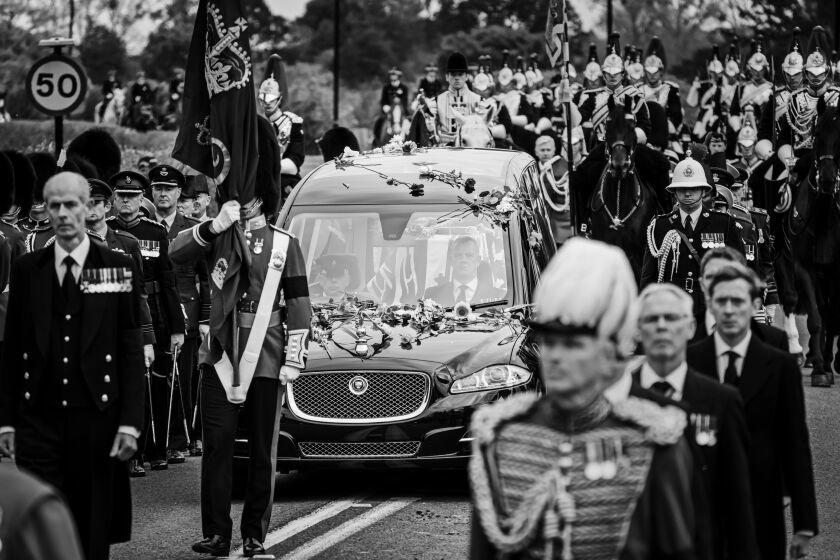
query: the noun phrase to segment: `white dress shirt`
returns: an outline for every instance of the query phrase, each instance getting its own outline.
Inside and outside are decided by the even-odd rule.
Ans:
[[[706,332],[709,336],[714,333],[716,329],[716,320],[711,312],[706,308],[705,317],[705,322]]]
[[[159,223],[165,222],[165,227],[166,225],[167,232],[171,230],[177,212],[172,212],[170,215],[165,217],[157,213],[156,214],[156,221]]]
[[[473,300],[477,289],[478,280],[477,277],[467,283],[463,283],[456,281],[454,281],[453,301],[458,302],[458,297],[461,290],[461,285],[466,287],[465,295],[466,293],[466,302],[469,303]]]
[[[699,208],[690,214],[692,228],[696,228],[699,218],[703,210],[702,204]],[[679,210],[680,218],[680,222],[684,227],[686,217],[690,215],[681,209]]]
[[[640,375],[640,383],[643,388],[647,389],[651,389],[655,383],[662,381],[669,383],[674,391],[668,398],[678,401],[682,399],[685,381],[688,369],[687,362],[683,361],[679,366],[664,377],[658,375],[646,360],[642,365]]]
[[[729,362],[728,352],[733,351],[738,355],[735,361],[735,365],[738,377],[741,377],[744,361],[752,334],[748,328],[747,334],[742,341],[732,348],[727,344],[717,332],[714,333],[715,351],[719,380],[723,384],[725,372]]]

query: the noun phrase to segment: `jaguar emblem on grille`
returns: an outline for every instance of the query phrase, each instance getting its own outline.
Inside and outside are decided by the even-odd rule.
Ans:
[[[349,380],[348,386],[351,393],[357,396],[363,395],[367,391],[369,386],[369,382],[365,377],[356,375]]]

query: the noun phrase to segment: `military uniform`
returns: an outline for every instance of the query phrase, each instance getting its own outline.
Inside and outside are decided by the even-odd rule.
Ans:
[[[403,115],[407,115],[409,103],[409,89],[401,82],[396,85],[396,86],[389,82],[381,89],[380,103],[380,107],[389,106],[394,106],[394,99],[398,99],[399,104],[403,110]],[[431,93],[427,92],[426,95],[432,97]]]
[[[50,244],[54,241],[54,231],[48,218],[41,220],[33,220],[29,218],[18,223],[23,233],[24,252],[28,253],[33,252]]]
[[[448,89],[435,98],[436,103],[432,110],[435,120],[436,128],[442,144],[449,144],[454,143],[459,124],[456,115],[465,116],[475,114],[482,100],[479,95],[465,87],[460,90]]]
[[[130,100],[133,105],[145,105],[153,103],[154,99],[154,93],[148,83],[149,82],[139,83],[135,82],[132,86],[130,92],[131,96]]]
[[[666,81],[662,81],[659,85],[655,87],[645,84],[641,88],[645,101],[650,101],[655,102],[663,107],[666,111],[671,129],[672,134],[683,124],[683,110],[678,85],[672,82]]]
[[[778,145],[789,144],[797,155],[804,153],[813,147],[813,132],[817,117],[817,106],[821,97],[828,106],[837,106],[840,99],[840,88],[829,86],[821,94],[817,94],[809,88],[802,88],[791,94],[785,114],[778,120]]]
[[[185,333],[185,320],[180,305],[173,266],[168,254],[167,230],[163,225],[138,215],[127,221],[119,215],[108,218],[105,223],[116,232],[125,232],[134,236],[139,241],[143,262],[143,279],[154,328],[156,342],[152,381],[152,403],[155,419],[155,442],[148,437],[148,426],[140,442],[147,450],[147,458],[151,461],[166,461],[166,422],[162,420],[167,414],[169,402],[168,376],[172,373],[171,355],[168,355],[171,335]],[[122,171],[110,179],[115,192],[127,192],[142,196],[147,184],[147,179],[138,173],[131,171]]]
[[[294,187],[301,180],[300,170],[305,158],[304,145],[303,119],[290,111],[280,111],[267,116],[274,127],[281,150],[282,158],[290,160],[296,167],[296,173],[281,173],[281,180],[282,198],[285,199]]]
[[[581,97],[581,103],[578,108],[580,112],[582,123],[589,123],[590,137],[587,146],[591,149],[597,141],[602,141],[605,133],[605,124],[609,112],[608,101],[611,95],[616,103],[624,103],[626,99],[630,100],[633,112],[637,120],[636,127],[641,129],[646,135],[650,135],[650,121],[645,102],[644,94],[636,86],[628,85],[620,85],[613,91],[607,87],[586,91]]]
[[[431,81],[424,77],[424,78],[420,80],[418,87],[418,92],[423,91],[424,96],[431,99],[435,98],[446,90],[447,86],[446,82],[438,79]]]

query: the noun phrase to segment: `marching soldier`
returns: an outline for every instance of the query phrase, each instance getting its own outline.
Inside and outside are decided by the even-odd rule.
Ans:
[[[300,169],[305,158],[304,145],[303,118],[285,109],[288,98],[285,68],[282,58],[278,54],[273,54],[268,61],[264,80],[260,85],[258,98],[264,110],[266,116],[273,126],[280,149],[281,196],[284,200],[301,178]]]
[[[553,136],[543,135],[538,137],[535,143],[535,152],[537,157],[540,181],[543,193],[543,199],[549,208],[554,239],[558,246],[563,244],[573,234],[572,230],[569,195],[569,169],[565,135],[563,139],[561,153],[557,154],[557,145]],[[581,127],[575,127],[572,131],[574,166],[579,165],[584,156],[585,139]]]
[[[669,134],[676,134],[677,129],[683,124],[683,110],[679,92],[679,86],[675,83],[663,80],[666,64],[664,47],[659,37],[653,37],[648,48],[648,54],[644,63],[644,83],[641,87],[646,101],[654,101],[663,107],[666,111],[669,123]]]
[[[172,263],[168,255],[167,229],[159,222],[140,216],[140,208],[144,192],[149,185],[145,176],[133,171],[122,171],[110,178],[110,183],[116,193],[117,215],[106,219],[107,226],[116,231],[129,233],[138,239],[143,257],[143,279],[155,333],[155,360],[151,372],[151,397],[152,403],[137,459],[142,462],[144,450],[153,470],[163,470],[167,469],[166,420],[169,402],[169,377],[172,372],[172,356],[184,343],[185,322],[179,299]],[[157,418],[154,435],[150,434],[151,418]]]
[[[449,88],[435,98],[435,104],[430,108],[434,118],[436,130],[440,140],[440,144],[445,145],[454,143],[460,117],[475,114],[481,100],[481,96],[469,90],[466,84],[468,65],[466,57],[458,51],[450,55],[447,61],[446,78],[449,84]]]
[[[710,248],[727,245],[744,252],[739,228],[735,219],[724,213],[705,209],[702,204],[703,193],[711,189],[702,165],[689,155],[674,167],[672,183],[666,188],[677,198],[677,206],[672,212],[654,217],[647,230],[647,250],[644,255],[641,282],[642,286],[655,282],[670,282],[682,288],[693,297],[696,315],[702,318],[705,308],[699,281],[700,262],[704,253]]]
[[[187,424],[191,425],[193,375],[195,370],[200,335],[204,336],[209,332],[210,296],[206,264],[202,258],[190,262],[173,264],[181,306],[186,318],[186,331],[183,345],[178,356],[179,384],[183,402],[183,410],[174,406],[170,428],[175,437],[170,438],[169,462],[181,462],[188,444],[185,438],[189,438],[189,453],[194,456],[201,455],[201,434],[192,429],[187,435],[182,433],[182,413],[186,413]],[[177,169],[168,165],[158,165],[149,172],[156,212],[156,220],[167,228],[167,239],[171,244],[179,233],[200,223],[176,210],[177,201],[185,186],[185,178]]]
[[[251,260],[248,288],[235,294],[234,327],[239,329],[233,340],[239,343],[233,351],[223,347],[224,333],[219,326],[226,318],[212,324],[208,339],[209,351],[204,362],[209,366],[201,387],[201,411],[204,430],[204,454],[202,458],[202,540],[191,546],[195,552],[219,556],[229,555],[232,524],[230,513],[233,476],[232,463],[239,413],[242,406],[249,419],[247,426],[250,456],[241,527],[245,557],[264,554],[263,544],[268,528],[273,500],[276,466],[274,451],[278,437],[281,385],[296,380],[305,364],[311,315],[305,262],[297,239],[287,232],[267,223],[266,215],[273,212],[279,193],[276,176],[271,174],[272,161],[281,156],[269,123],[260,117],[258,121],[258,141],[260,148],[260,165],[257,170],[255,198],[242,205],[230,200],[221,207],[217,217],[180,233],[173,243],[172,256],[176,263],[185,264],[202,257],[207,257],[216,288],[224,281],[223,262],[214,263],[214,245],[224,232],[238,222],[243,223]],[[222,290],[214,288],[212,293],[214,313],[223,309]],[[232,361],[238,364],[239,385],[235,386]]]

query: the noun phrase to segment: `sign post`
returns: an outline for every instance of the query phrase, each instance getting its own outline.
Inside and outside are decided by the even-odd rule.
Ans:
[[[39,46],[53,48],[53,53],[42,58],[33,64],[27,76],[26,87],[28,98],[40,112],[53,116],[55,121],[55,152],[58,159],[63,147],[63,117],[75,110],[84,101],[87,91],[87,78],[83,69],[75,60],[64,54],[61,49],[77,45],[74,39],[53,38],[40,41]]]

